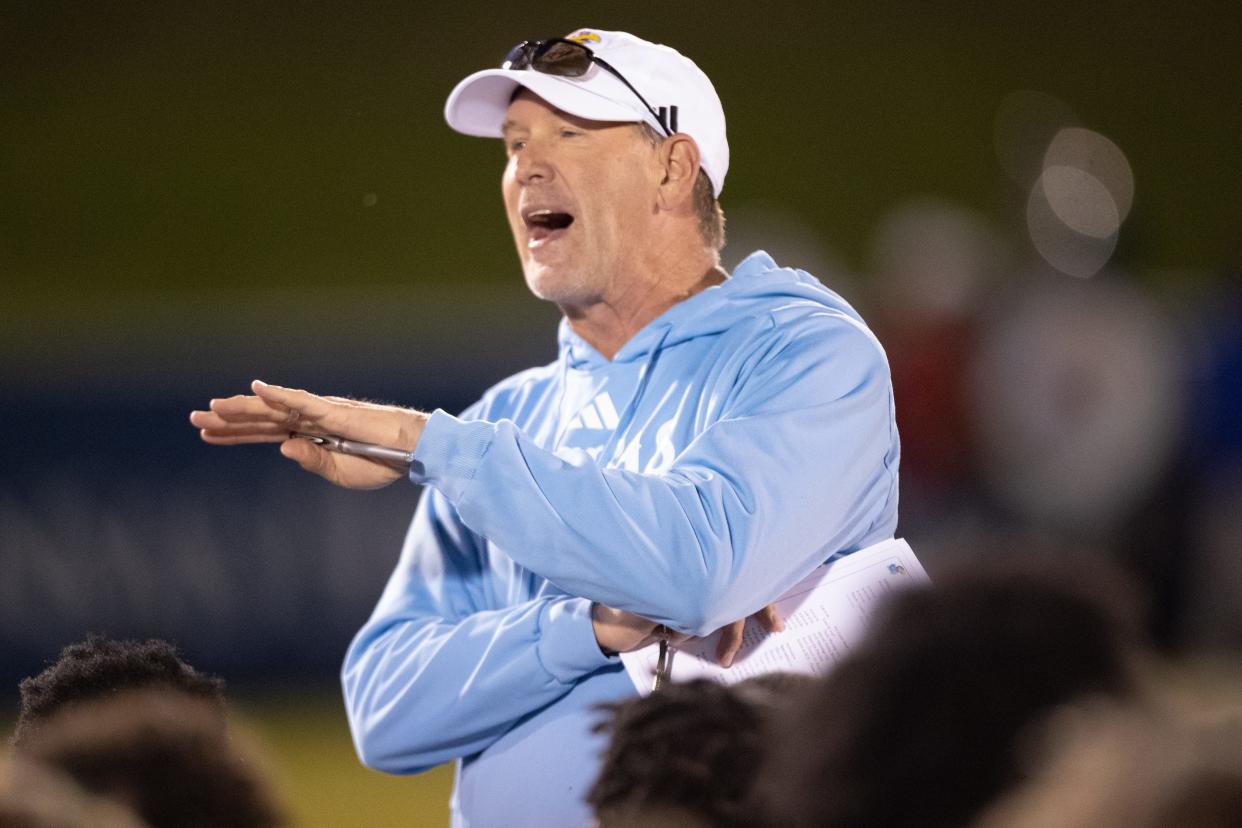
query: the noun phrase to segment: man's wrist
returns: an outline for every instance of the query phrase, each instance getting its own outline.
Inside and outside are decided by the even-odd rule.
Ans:
[[[405,416],[399,428],[397,445],[410,452],[415,451],[430,418],[430,414],[413,409],[403,409]]]

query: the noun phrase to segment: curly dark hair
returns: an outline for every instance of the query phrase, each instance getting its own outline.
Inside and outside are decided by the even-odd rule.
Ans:
[[[126,804],[153,828],[216,828],[267,828],[284,824],[284,816],[264,774],[211,703],[166,689],[132,690],[115,697],[76,704],[45,723],[21,747],[20,756],[65,773],[88,792]]]
[[[612,734],[598,777],[586,797],[604,826],[621,816],[644,810],[681,812],[708,825],[724,828],[749,824],[749,791],[766,746],[770,704],[776,700],[766,686],[745,691],[703,679],[671,685],[652,695],[600,707],[607,715],[593,730]]]
[[[38,675],[24,679],[20,684],[20,711],[13,735],[13,744],[20,747],[38,727],[54,714],[77,703],[111,697],[125,690],[156,687],[177,690],[215,705],[222,717],[224,709],[224,679],[199,672],[182,660],[175,646],[164,640],[116,640],[93,632],[83,641],[64,647],[57,662]]]

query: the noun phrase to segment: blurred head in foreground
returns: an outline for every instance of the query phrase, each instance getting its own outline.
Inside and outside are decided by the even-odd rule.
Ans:
[[[283,824],[283,818],[265,775],[256,764],[252,748],[239,744],[238,735],[227,727],[216,705],[169,690],[132,690],[109,699],[80,703],[47,721],[16,749],[21,758],[37,761],[66,773],[87,791],[128,805],[153,827],[204,828],[215,825],[236,828],[266,828]]]
[[[115,802],[88,794],[64,775],[38,764],[18,759],[0,759],[0,828],[148,828],[132,812]]]
[[[1242,710],[1235,709],[1231,718],[1223,721],[1197,721],[1167,706],[1099,704],[1064,710],[1049,722],[1049,759],[1033,778],[991,806],[976,823],[976,828],[1041,828],[1052,824],[1064,828],[1163,828],[1167,826],[1192,826],[1196,828],[1231,828],[1242,825]]]
[[[611,735],[599,776],[587,796],[601,828],[723,828],[753,824],[749,804],[750,789],[768,743],[771,716],[787,699],[786,692],[811,680],[800,676],[777,674],[752,679],[727,687],[705,679],[671,685],[648,696],[604,707],[607,718],[595,729]]]
[[[54,714],[81,702],[110,698],[125,690],[148,688],[162,688],[177,691],[202,700],[215,707],[221,717],[224,713],[223,680],[199,672],[183,661],[172,644],[156,639],[144,641],[116,640],[92,633],[85,641],[69,645],[63,649],[57,662],[36,676],[25,679],[20,684],[20,711],[13,736],[13,743],[18,746]]]
[[[932,586],[898,592],[880,608],[864,641],[797,702],[780,728],[758,794],[778,826],[955,826],[965,824],[978,809],[1020,778],[1016,751],[1026,729],[1050,710],[1083,694],[1125,695],[1132,691],[1132,665],[1139,648],[1137,612],[1113,570],[1085,564],[1067,572],[1042,564],[973,565],[972,570],[945,574]]]

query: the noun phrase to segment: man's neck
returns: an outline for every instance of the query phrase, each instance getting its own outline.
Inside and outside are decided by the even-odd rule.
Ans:
[[[609,360],[640,330],[672,306],[709,287],[723,282],[727,276],[716,260],[704,257],[676,270],[627,278],[615,295],[585,307],[561,307],[573,331]]]

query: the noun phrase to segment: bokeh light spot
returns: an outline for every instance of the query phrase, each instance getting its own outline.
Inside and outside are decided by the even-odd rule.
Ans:
[[[1051,141],[1045,154],[1043,164],[1045,170],[1054,167],[1071,167],[1088,173],[1106,188],[1115,204],[1119,224],[1124,221],[1132,205],[1135,188],[1133,173],[1129,161],[1119,147],[1105,136],[1091,130],[1075,127],[1061,129]]]
[[[1052,211],[1067,227],[1081,234],[1095,238],[1104,239],[1116,233],[1120,225],[1120,217],[1118,208],[1108,188],[1086,170],[1068,166],[1053,166],[1045,169],[1038,183]]]

